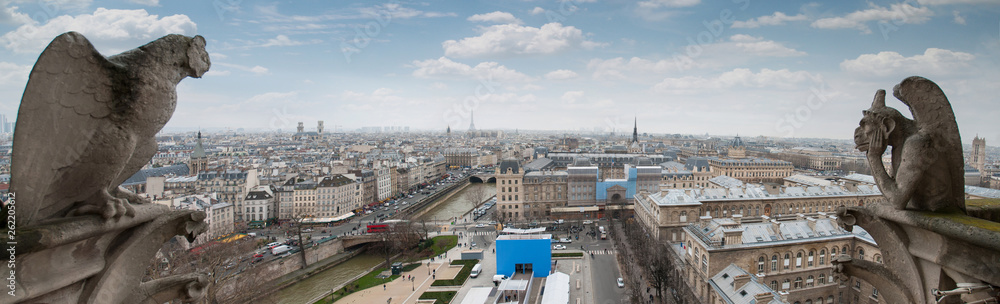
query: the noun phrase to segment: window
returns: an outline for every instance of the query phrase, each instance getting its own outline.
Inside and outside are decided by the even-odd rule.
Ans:
[[[806,287],[813,287],[814,285],[814,277],[811,275],[807,277],[806,282]]]
[[[777,271],[777,263],[778,259],[777,255],[772,255],[771,262],[771,271]],[[772,289],[774,289],[773,287]]]
[[[863,248],[858,247],[858,257],[860,260],[864,260],[864,252]]]
[[[826,279],[825,274],[820,274],[818,277],[818,283],[820,284],[822,284],[826,283],[825,280]]]
[[[797,268],[801,268],[802,266],[802,252],[798,252],[796,256],[796,260],[795,264]]]
[[[786,253],[784,257],[784,268],[787,269],[789,268],[790,264],[790,254]]]
[[[763,256],[758,258],[758,273],[763,273],[764,271],[764,262],[765,258]]]
[[[855,284],[854,288],[857,290],[860,290],[861,287],[861,283],[860,279],[855,279]]]
[[[814,254],[815,252],[811,250],[808,254],[807,262],[807,266],[812,267],[814,262]]]
[[[789,289],[790,287],[790,280],[786,278],[783,282],[782,285],[782,289],[785,290]]]
[[[873,289],[871,297],[877,300],[878,298],[878,292],[876,288],[873,288]]]
[[[803,282],[801,277],[797,277],[794,283],[794,288],[797,289],[802,288],[802,282]]]
[[[702,256],[702,264],[703,272],[707,273],[708,269],[707,254]]]
[[[772,280],[770,284],[770,288],[773,290],[777,290],[777,281]]]
[[[680,214],[680,222],[687,222],[687,213],[686,211],[682,211]]]
[[[824,265],[825,263],[825,249],[821,249],[820,251],[819,258],[819,265]]]

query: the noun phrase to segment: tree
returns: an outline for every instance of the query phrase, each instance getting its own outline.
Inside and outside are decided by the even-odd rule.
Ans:
[[[301,266],[302,264],[301,270],[308,266],[306,255],[306,248],[309,243],[306,239],[303,238],[303,224],[305,219],[311,217],[305,213],[304,209],[299,209],[294,212],[291,221],[293,225],[285,228],[286,235],[290,232],[294,234],[297,238],[299,242],[300,256],[302,261]]]
[[[374,252],[384,258],[386,267],[390,267],[391,263],[392,257],[402,252],[407,249],[415,246],[421,239],[421,234],[419,230],[408,222],[392,223],[387,228],[374,233],[379,242],[375,243],[371,248]]]
[[[471,204],[472,209],[476,208],[478,205],[491,196],[491,195],[487,190],[487,186],[478,186],[470,184],[464,191],[463,197]]]
[[[157,255],[150,262],[144,282],[173,275],[199,272],[208,274],[209,282],[201,303],[274,303],[275,299],[269,293],[274,290],[273,282],[260,279],[272,277],[273,273],[265,267],[255,267],[249,264],[253,253],[260,244],[251,237],[247,237],[229,242],[210,242],[189,250],[187,241],[180,237],[176,237],[163,245]]]

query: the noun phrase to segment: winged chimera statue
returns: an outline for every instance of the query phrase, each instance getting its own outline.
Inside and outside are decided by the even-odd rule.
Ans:
[[[870,109],[864,111],[864,116],[854,134],[854,138],[859,150],[866,153],[877,184],[892,208],[922,211],[965,211],[963,165],[963,156],[959,131],[952,108],[946,96],[937,84],[925,78],[914,76],[905,79],[894,87],[893,95],[909,107],[914,119],[908,119],[898,111],[885,105],[885,90],[878,90]],[[892,146],[892,175],[886,172],[882,157],[888,146]]]
[[[81,33],[69,32],[56,37],[41,54],[30,75],[19,109],[13,143],[11,192],[17,204],[17,287],[14,302],[83,303],[117,303],[164,302],[178,297],[191,300],[199,297],[206,282],[204,276],[192,274],[139,283],[146,266],[163,243],[176,235],[184,235],[190,240],[205,230],[204,212],[188,210],[172,210],[166,206],[143,203],[148,201],[118,186],[148,163],[157,150],[155,135],[169,120],[176,106],[176,85],[186,77],[200,78],[211,66],[202,36],[169,35],[132,50],[105,59]]]
[[[862,227],[876,241],[883,261],[871,261],[845,252],[831,260],[835,272],[843,281],[855,276],[870,283],[891,303],[984,303],[997,297],[996,287],[1000,285],[1000,224],[966,215],[962,145],[956,118],[951,105],[941,88],[929,79],[913,76],[905,79],[893,88],[893,95],[909,107],[914,119],[908,119],[895,109],[885,106],[885,90],[878,90],[870,108],[863,111],[864,115],[853,136],[858,149],[866,153],[875,182],[887,201],[860,206],[840,206],[837,211],[837,223],[850,232],[855,225]],[[882,158],[888,146],[892,146],[891,170],[886,170]]]

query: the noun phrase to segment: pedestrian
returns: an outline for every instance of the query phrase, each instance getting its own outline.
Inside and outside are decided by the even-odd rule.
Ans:
[[[386,289],[386,285],[384,283],[383,287],[385,291]]]

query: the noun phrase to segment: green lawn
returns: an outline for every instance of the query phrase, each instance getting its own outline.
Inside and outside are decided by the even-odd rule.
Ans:
[[[454,235],[447,235],[443,236],[436,236],[424,243],[419,244],[416,249],[416,254],[411,256],[410,258],[405,259],[405,262],[413,262],[437,256],[453,248],[457,245],[458,237]]]
[[[418,299],[434,299],[436,304],[445,304],[449,303],[456,294],[456,291],[444,291],[440,292],[426,292],[421,295]]]
[[[381,285],[394,280],[401,276],[395,275],[385,279],[376,278],[376,275],[388,269],[386,268],[378,268],[344,287],[336,291],[331,295],[324,298],[314,303],[316,304],[331,303],[354,292]],[[403,267],[404,272],[413,270],[420,266],[420,264],[408,264]]]
[[[570,252],[568,253],[553,253],[552,256],[553,258],[560,257],[582,257],[584,253],[580,252]]]
[[[473,259],[469,260],[456,260],[452,261],[451,265],[464,265],[463,267],[454,279],[444,280],[435,280],[432,284],[432,286],[459,286],[463,285],[466,280],[469,276],[473,267],[480,261],[478,260]]]

